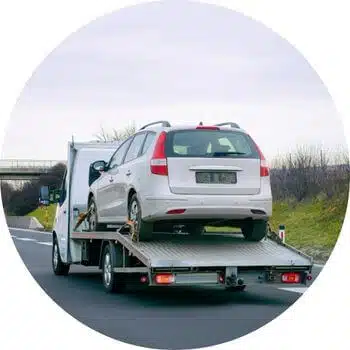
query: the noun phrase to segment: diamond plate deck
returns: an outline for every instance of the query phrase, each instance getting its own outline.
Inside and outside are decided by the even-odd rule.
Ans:
[[[249,267],[252,266],[309,266],[312,264],[311,260],[292,249],[277,243],[270,239],[265,239],[260,242],[247,242],[242,237],[235,235],[206,235],[196,239],[186,235],[165,237],[159,236],[155,236],[153,241],[149,242],[145,242],[133,243],[128,235],[117,234],[117,240],[123,244],[149,267],[157,268],[166,267],[189,267],[193,266],[200,267],[241,266]]]

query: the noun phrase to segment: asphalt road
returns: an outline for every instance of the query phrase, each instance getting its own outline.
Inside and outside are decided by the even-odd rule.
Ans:
[[[80,321],[95,330],[118,340],[141,346],[172,349],[195,348],[214,345],[229,341],[256,330],[278,316],[298,299],[306,288],[284,290],[263,286],[253,286],[240,293],[230,293],[216,287],[212,288],[195,287],[156,289],[146,288],[134,289],[123,295],[110,295],[103,292],[100,274],[97,269],[77,266],[72,266],[70,275],[66,277],[58,277],[53,274],[51,268],[51,235],[39,232],[10,229],[16,247],[25,264],[35,279],[51,298],[70,314]],[[313,272],[314,277],[320,272],[321,267],[317,266]]]

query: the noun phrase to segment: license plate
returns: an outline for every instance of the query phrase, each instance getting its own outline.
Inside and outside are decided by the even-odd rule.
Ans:
[[[237,182],[237,177],[235,172],[196,172],[196,183],[203,184],[236,184]]]

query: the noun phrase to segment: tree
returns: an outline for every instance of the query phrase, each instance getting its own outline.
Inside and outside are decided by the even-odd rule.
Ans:
[[[97,141],[101,142],[122,141],[126,140],[129,136],[133,135],[136,131],[136,126],[134,121],[132,124],[126,127],[122,130],[119,130],[113,129],[111,133],[106,132],[102,126],[101,129],[100,133],[96,134],[95,136],[97,137]]]

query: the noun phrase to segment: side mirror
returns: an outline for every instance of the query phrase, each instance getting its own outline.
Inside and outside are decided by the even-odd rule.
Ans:
[[[96,161],[91,164],[92,168],[96,171],[101,172],[106,170],[107,163],[105,161],[101,160],[100,161]]]
[[[50,203],[59,203],[61,198],[61,195],[60,190],[54,190],[50,192]]]
[[[101,176],[101,172],[105,171],[107,167],[107,163],[103,160],[98,160],[100,161],[96,161],[90,164],[89,171],[89,178],[88,182],[89,186]]]
[[[50,194],[49,187],[47,186],[42,186],[41,188],[40,186],[39,202],[41,205],[45,205],[46,206],[50,204]]]

